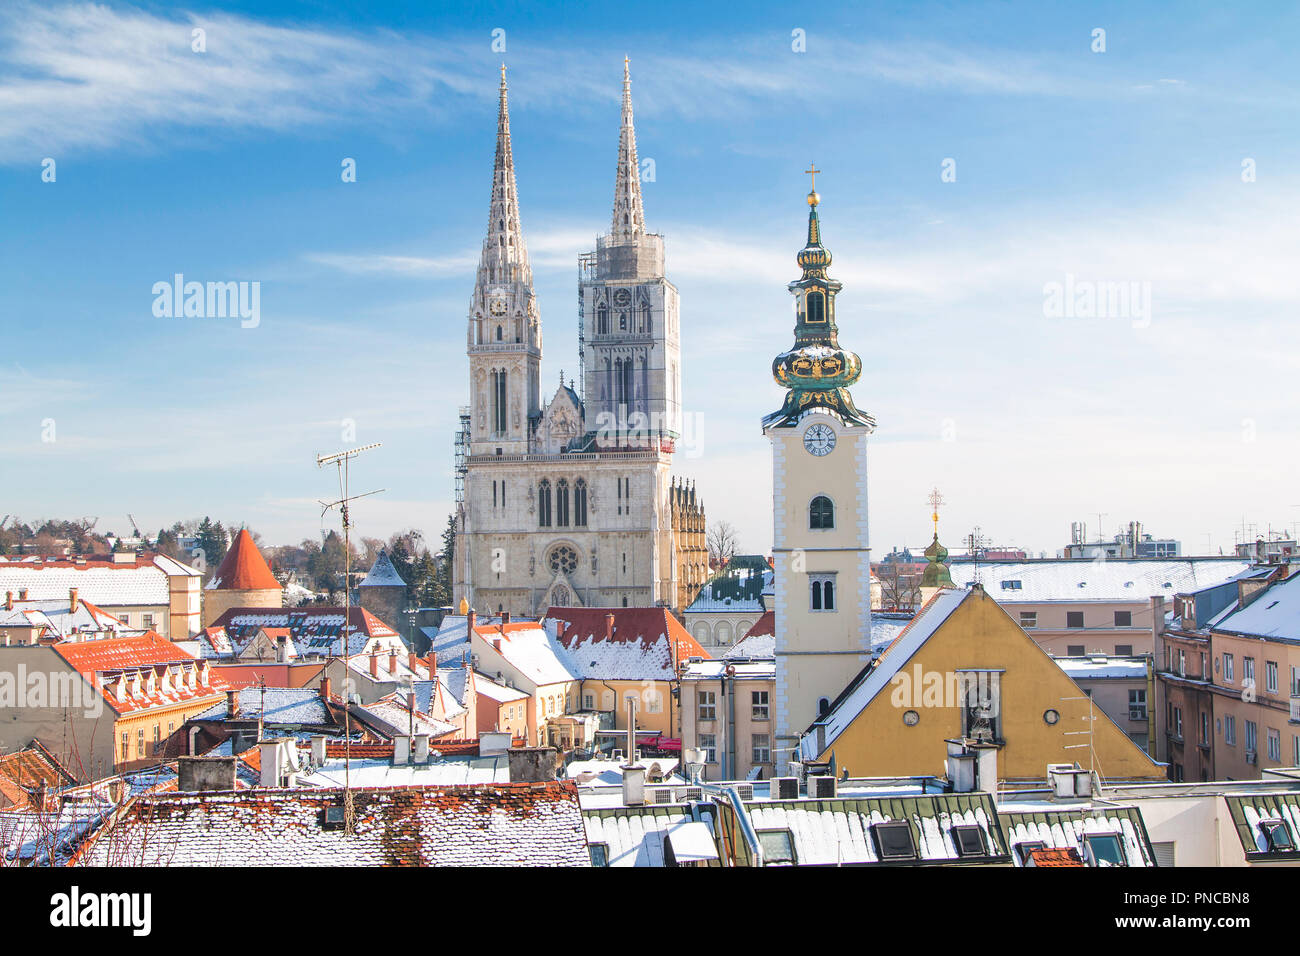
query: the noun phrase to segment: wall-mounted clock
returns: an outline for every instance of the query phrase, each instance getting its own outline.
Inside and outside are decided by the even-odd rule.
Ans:
[[[803,441],[805,449],[811,454],[818,457],[826,456],[834,449],[836,442],[836,434],[830,426],[823,423],[817,423],[808,428],[804,434]]]

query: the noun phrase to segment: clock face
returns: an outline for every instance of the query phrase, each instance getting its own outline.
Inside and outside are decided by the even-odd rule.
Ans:
[[[627,289],[619,289],[614,292],[613,302],[617,308],[627,308],[631,301],[631,292]]]
[[[489,303],[489,309],[492,315],[497,316],[501,316],[505,314],[507,310],[507,305],[504,297],[498,295],[493,297]]]
[[[806,450],[811,454],[818,457],[826,456],[834,449],[836,442],[836,434],[830,426],[822,423],[817,423],[808,428],[804,435],[803,441]]]

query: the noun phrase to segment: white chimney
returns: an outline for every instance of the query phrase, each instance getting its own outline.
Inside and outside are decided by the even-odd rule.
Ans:
[[[512,734],[508,731],[487,731],[479,733],[479,750],[480,756],[493,756],[508,753],[512,743]]]
[[[410,764],[411,754],[411,737],[402,735],[394,737],[393,742],[394,746],[393,761],[394,766]]]
[[[279,740],[265,740],[258,743],[259,748],[261,775],[260,782],[263,787],[274,788],[279,787],[281,778],[280,745]]]
[[[326,758],[326,736],[317,734],[311,736],[311,753],[313,765],[318,767],[324,765]]]
[[[429,734],[416,734],[413,739],[413,762],[420,764],[427,763],[429,758]]]
[[[640,766],[623,766],[622,771],[622,793],[624,806],[640,806],[645,804],[645,768]]]

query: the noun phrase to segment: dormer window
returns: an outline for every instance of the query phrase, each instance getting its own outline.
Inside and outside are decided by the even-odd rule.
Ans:
[[[1047,844],[1042,841],[1029,841],[1020,843],[1015,846],[1015,853],[1021,865],[1025,866],[1029,864],[1030,857],[1033,852],[1037,850],[1047,849]]]

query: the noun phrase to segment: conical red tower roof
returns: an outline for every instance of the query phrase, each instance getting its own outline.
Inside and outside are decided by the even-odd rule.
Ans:
[[[208,584],[208,589],[231,590],[281,590],[281,586],[274,576],[247,529],[241,529],[217,571]]]

